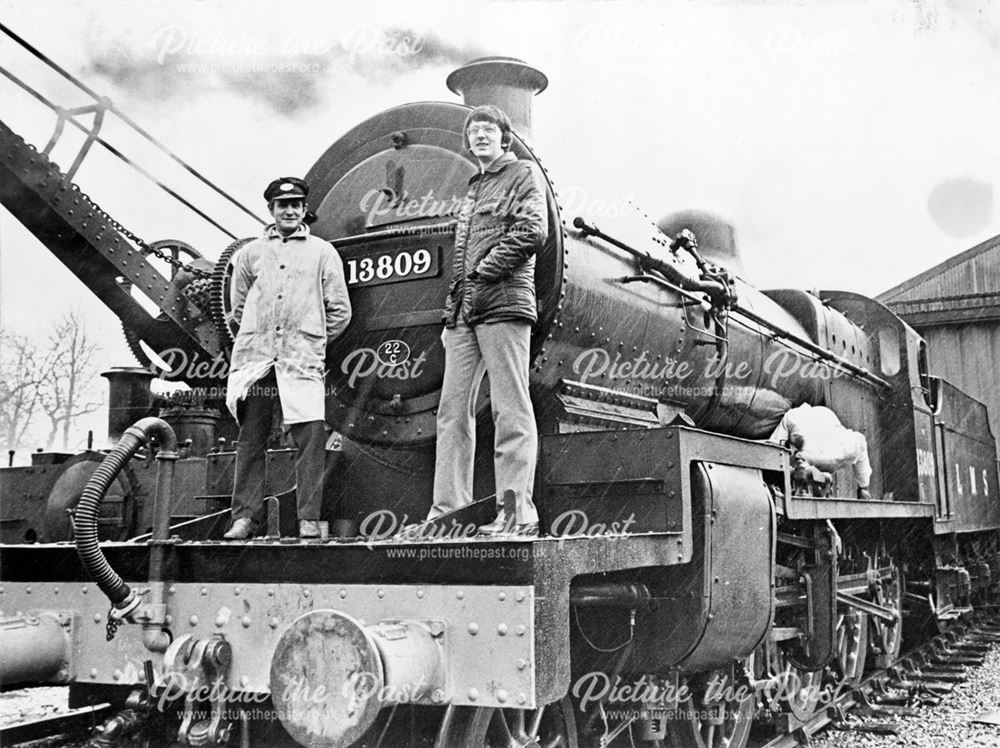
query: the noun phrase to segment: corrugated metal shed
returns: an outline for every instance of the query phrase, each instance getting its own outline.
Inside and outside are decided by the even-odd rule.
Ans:
[[[989,407],[991,428],[995,437],[1000,437],[1000,235],[972,248],[881,294],[877,298],[919,332],[927,340],[928,366],[931,374],[943,378]]]
[[[962,253],[879,295],[878,299],[914,327],[929,324],[946,324],[1000,319],[1000,236],[996,236]]]

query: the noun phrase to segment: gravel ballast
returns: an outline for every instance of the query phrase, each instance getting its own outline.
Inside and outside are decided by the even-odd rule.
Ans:
[[[900,746],[919,748],[1000,748],[1000,725],[973,724],[973,720],[984,712],[1000,710],[1000,644],[994,644],[982,665],[971,669],[969,680],[959,684],[934,707],[917,707],[918,715],[906,717],[878,716],[863,721],[850,716],[849,724],[872,723],[892,725],[898,734],[876,734],[853,730],[842,730],[831,727],[814,736],[810,744],[813,748],[885,748]]]

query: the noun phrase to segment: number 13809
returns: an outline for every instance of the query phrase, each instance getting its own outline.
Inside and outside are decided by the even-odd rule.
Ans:
[[[369,256],[363,256],[346,259],[347,283],[353,287],[375,285],[434,276],[438,270],[437,253],[425,248],[413,251],[401,251]]]

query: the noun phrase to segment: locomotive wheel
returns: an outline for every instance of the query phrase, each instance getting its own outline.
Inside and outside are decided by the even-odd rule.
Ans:
[[[687,748],[744,748],[749,737],[755,710],[755,699],[746,674],[736,667],[703,674],[695,681],[688,681],[691,697],[678,705],[676,718],[666,720],[667,740],[663,745]],[[712,681],[722,685],[720,698],[706,700],[707,690]]]
[[[460,745],[464,748],[578,748],[575,720],[570,699],[564,698],[537,709],[506,709],[486,707],[454,707],[449,709],[443,721],[435,744],[436,748],[447,748]]]
[[[808,721],[815,713],[822,687],[823,671],[805,671],[793,666],[776,642],[769,641],[758,651],[760,664],[755,671],[756,680],[765,684],[762,696],[764,704],[774,713],[788,712],[796,719],[803,722]]]
[[[893,624],[874,616],[870,616],[871,642],[872,651],[876,654],[878,667],[890,666],[898,658],[902,647],[903,629],[903,608],[904,584],[902,574],[898,567],[891,564],[889,578],[881,578],[876,584],[874,595],[874,603],[895,611],[897,618]]]
[[[838,619],[837,633],[836,656],[841,675],[849,684],[854,685],[860,682],[864,672],[867,659],[868,643],[868,616],[860,610],[849,608],[840,613]]]

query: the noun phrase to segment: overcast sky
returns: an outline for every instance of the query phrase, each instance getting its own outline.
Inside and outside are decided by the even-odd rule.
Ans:
[[[727,216],[737,227],[748,280],[762,287],[841,288],[874,295],[1000,232],[1000,10],[990,3],[949,0],[717,2],[310,2],[129,2],[0,0],[4,24],[121,108],[184,159],[263,215],[262,187],[276,175],[304,174],[331,142],[364,117],[407,100],[458,100],[443,84],[448,72],[477,55],[517,56],[547,73],[550,87],[535,100],[534,142],[565,203],[593,211],[631,199],[654,218],[680,209],[702,208]],[[109,364],[130,363],[114,316],[4,210],[0,215],[0,325],[21,333],[77,308],[105,338]],[[227,240],[185,216],[136,176],[95,153],[76,180],[112,215],[147,240],[185,239],[214,260]],[[108,129],[107,136],[185,191],[239,235],[254,233],[256,224],[198,193],[126,133]],[[29,141],[45,145],[53,117],[5,84],[0,89],[3,120]],[[0,61],[58,103],[77,107],[88,100],[47,74],[4,38]],[[68,140],[57,162],[68,165],[73,143]]]

